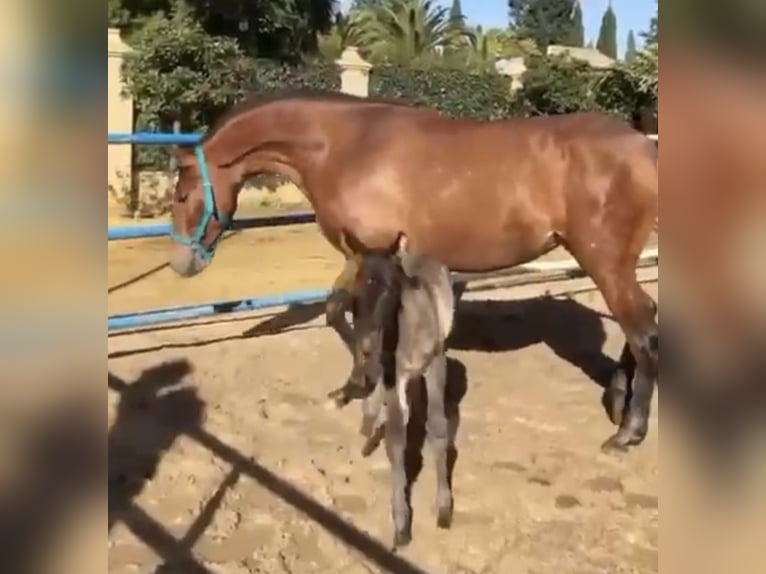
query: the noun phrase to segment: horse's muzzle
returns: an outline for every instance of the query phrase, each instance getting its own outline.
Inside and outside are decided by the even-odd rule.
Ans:
[[[191,246],[180,244],[174,244],[171,249],[169,259],[169,264],[172,270],[180,276],[188,278],[198,274],[207,267],[208,261],[204,260]]]

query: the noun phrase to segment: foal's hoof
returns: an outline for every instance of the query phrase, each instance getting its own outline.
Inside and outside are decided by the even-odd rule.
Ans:
[[[448,507],[439,509],[437,516],[437,527],[441,529],[450,529],[452,524],[453,516],[453,509],[451,505]]]
[[[337,408],[342,408],[346,406],[351,400],[348,392],[346,387],[342,387],[329,393],[328,393],[327,397],[334,403]]]
[[[384,427],[380,426],[375,429],[372,434],[368,435],[364,444],[361,451],[362,456],[365,458],[369,457],[378,447],[381,443],[384,435]]]
[[[411,531],[409,529],[401,532],[395,532],[394,537],[393,546],[393,550],[396,551],[396,550],[407,546],[411,543],[412,539]]]

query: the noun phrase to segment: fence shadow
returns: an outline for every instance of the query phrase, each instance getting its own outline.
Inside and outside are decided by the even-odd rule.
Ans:
[[[490,352],[518,350],[541,342],[546,344],[556,355],[582,370],[591,380],[603,388],[607,386],[610,377],[617,365],[616,361],[602,352],[607,337],[602,323],[603,315],[573,300],[545,296],[521,300],[462,300],[459,304],[454,327],[448,343],[449,348],[461,350],[476,350]]]
[[[167,343],[133,349],[114,351],[108,354],[109,359],[124,357],[167,349],[197,348],[224,342],[239,340],[245,340],[260,337],[316,328],[305,324],[324,314],[325,310],[324,302],[307,304],[297,304],[291,305],[284,311],[267,318],[238,334],[193,341],[189,342]],[[190,325],[182,324],[183,328],[188,328]],[[171,328],[166,326],[155,330]],[[144,332],[153,330],[148,328]],[[250,318],[240,320],[251,320]]]
[[[243,476],[250,478],[309,518],[348,546],[361,553],[383,571],[400,574],[428,574],[401,556],[392,552],[390,548],[361,530],[261,463],[239,452],[202,428],[203,403],[191,387],[172,388],[192,369],[187,361],[176,361],[159,365],[144,372],[132,385],[110,373],[108,387],[121,395],[116,419],[109,436],[109,530],[118,521],[122,521],[137,537],[152,548],[165,561],[155,573],[183,572],[207,574],[211,571],[193,557],[191,550],[212,520],[226,490],[231,487]],[[230,473],[182,539],[177,540],[134,503],[134,499],[154,475],[160,458],[181,434],[195,441],[231,467]],[[461,397],[459,387],[453,394]]]
[[[3,430],[5,439],[18,440],[17,448],[18,458],[12,461],[16,470],[11,481],[4,484],[0,496],[0,571],[10,573],[42,572],[50,558],[49,554],[64,529],[68,520],[79,505],[100,494],[104,484],[103,443],[103,402],[73,393],[47,413],[31,418],[12,423]]]

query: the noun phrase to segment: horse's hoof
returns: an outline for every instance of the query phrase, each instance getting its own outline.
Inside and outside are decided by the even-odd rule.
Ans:
[[[612,378],[609,386],[604,393],[604,405],[607,411],[608,417],[615,426],[621,427],[624,417],[627,400],[627,375],[622,368],[618,368],[615,372]]]
[[[411,543],[412,539],[411,531],[408,530],[400,532],[395,532],[393,544],[393,550],[396,551],[396,550],[407,546]]]
[[[601,451],[606,454],[617,453],[624,453],[628,451],[630,447],[634,447],[640,445],[644,440],[646,433],[636,432],[620,428],[620,430],[604,442],[601,447]]]

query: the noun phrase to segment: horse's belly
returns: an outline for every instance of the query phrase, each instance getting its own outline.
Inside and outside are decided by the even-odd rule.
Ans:
[[[438,258],[454,271],[465,272],[486,272],[515,266],[535,259],[553,249],[558,245],[556,236],[548,226],[542,225],[535,228],[521,225],[513,228],[486,226],[475,224],[462,229],[441,233],[433,232],[420,235],[413,229],[413,244],[418,245],[424,251]]]

